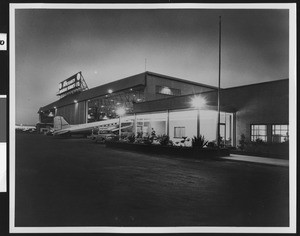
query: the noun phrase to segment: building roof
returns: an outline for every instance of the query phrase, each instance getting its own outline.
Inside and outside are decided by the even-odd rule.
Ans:
[[[146,86],[146,79],[147,75],[151,75],[165,79],[170,80],[181,82],[194,85],[213,89],[217,89],[217,87],[191,81],[181,79],[152,72],[147,71],[142,73],[131,76],[121,79],[102,85],[80,92],[68,95],[60,99],[45,106],[40,108],[38,112],[45,111],[52,109],[55,107],[60,107],[74,103],[74,100],[77,100],[79,102],[88,100],[97,97],[102,96],[108,93],[108,89],[112,89],[115,93],[124,90],[140,86]]]
[[[194,85],[213,89],[218,89],[218,87],[213,86],[209,85],[196,82],[182,79],[174,77],[164,75],[148,71],[145,72],[145,73],[166,79],[167,79],[171,80],[185,83]]]
[[[225,88],[221,89],[224,90],[237,89],[249,87],[258,86],[264,86],[264,85],[268,86],[270,84],[282,83],[286,84],[287,81],[289,81],[289,78],[284,78],[286,79],[281,79],[277,80],[269,81],[257,83],[244,85],[237,86]]]
[[[227,112],[237,112],[244,103],[243,99],[233,99],[241,95],[252,94],[261,92],[266,95],[268,92],[273,93],[274,89],[278,89],[282,90],[286,88],[288,89],[288,78],[280,80],[265,82],[254,84],[232,87],[220,90],[220,94],[221,98],[220,105],[221,110]],[[133,109],[135,113],[141,113],[153,111],[163,111],[170,110],[183,109],[191,107],[191,101],[194,96],[200,95],[206,99],[207,103],[204,109],[213,110],[217,110],[218,98],[218,94],[216,90],[211,91],[207,91],[197,94],[191,94],[179,96],[172,97],[156,100],[139,103],[134,104]],[[282,91],[287,97],[286,91]]]

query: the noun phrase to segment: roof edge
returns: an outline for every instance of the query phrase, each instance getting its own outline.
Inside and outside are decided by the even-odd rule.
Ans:
[[[143,73],[147,74],[152,75],[160,77],[167,79],[173,80],[186,83],[192,84],[205,87],[214,89],[218,89],[218,87],[209,85],[196,82],[183,79],[175,77],[165,75],[157,73],[151,72],[152,71],[147,71]]]
[[[279,82],[288,81],[289,79],[290,78],[286,78],[284,79],[275,80],[271,81],[268,81],[257,83],[250,84],[237,86],[224,88],[221,90],[233,89],[237,88],[246,87],[260,85],[271,83],[275,83]]]

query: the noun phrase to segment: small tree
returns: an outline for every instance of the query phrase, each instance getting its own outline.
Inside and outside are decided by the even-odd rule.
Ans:
[[[195,148],[202,148],[207,145],[208,141],[206,141],[203,135],[201,135],[198,137],[194,136],[192,139],[192,147]]]
[[[245,150],[246,144],[246,138],[244,134],[241,134],[241,137],[239,141],[239,145],[238,148],[243,151]]]

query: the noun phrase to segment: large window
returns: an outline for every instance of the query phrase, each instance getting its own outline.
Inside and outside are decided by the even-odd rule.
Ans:
[[[158,86],[157,84],[156,89],[156,93],[161,94],[173,96],[180,96],[181,94],[181,90],[179,89],[170,88],[166,86]]]
[[[185,137],[185,127],[174,127],[174,138],[180,138]]]
[[[251,125],[251,141],[254,141],[261,140],[265,142],[267,142],[267,125]]]
[[[272,142],[276,142],[280,143],[288,141],[289,137],[289,125],[272,125]]]

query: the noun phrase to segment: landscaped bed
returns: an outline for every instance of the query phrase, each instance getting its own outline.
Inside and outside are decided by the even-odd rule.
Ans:
[[[106,147],[113,148],[117,148],[134,151],[148,153],[160,154],[165,155],[172,155],[176,156],[189,157],[203,159],[210,158],[210,159],[219,157],[224,156],[229,156],[230,154],[228,149],[222,148],[222,149],[203,147],[204,148],[194,147],[171,146],[167,145],[149,144],[137,143],[133,143],[114,141],[106,141]]]

